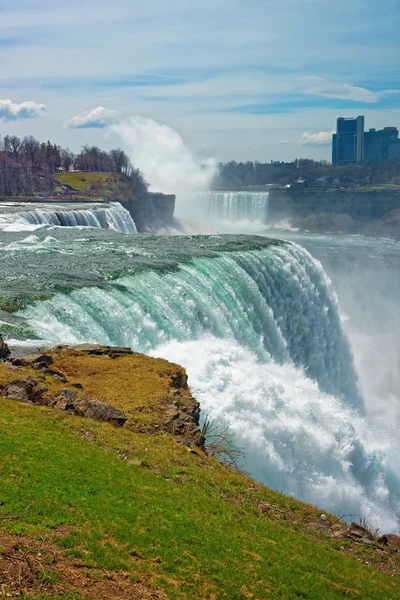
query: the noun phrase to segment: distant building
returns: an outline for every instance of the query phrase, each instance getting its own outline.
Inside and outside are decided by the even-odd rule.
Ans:
[[[400,161],[400,139],[394,139],[396,140],[392,140],[389,144],[389,160],[395,160]]]
[[[332,138],[332,164],[357,163],[362,163],[364,158],[364,116],[359,116],[356,118],[345,118],[341,117],[337,119],[337,129]]]
[[[397,127],[386,127],[381,130],[371,129],[364,134],[364,162],[369,164],[386,162],[396,157],[392,154],[396,154],[396,148],[391,152],[390,149],[393,143],[395,148],[399,137],[399,133]]]
[[[307,180],[301,176],[298,179],[291,183],[290,188],[295,189],[303,189],[308,187],[310,185],[309,184],[308,180]]]

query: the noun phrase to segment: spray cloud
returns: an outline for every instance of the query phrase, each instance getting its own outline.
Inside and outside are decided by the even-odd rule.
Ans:
[[[141,169],[153,190],[177,194],[177,216],[195,218],[201,214],[201,208],[196,201],[196,195],[200,192],[208,189],[216,168],[216,163],[214,159],[198,160],[179,134],[167,125],[161,124],[151,119],[136,116],[127,121],[118,123],[113,127],[113,131],[120,136],[124,147],[135,166]]]

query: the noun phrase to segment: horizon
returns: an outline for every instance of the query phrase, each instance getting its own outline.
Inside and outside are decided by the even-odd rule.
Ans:
[[[86,143],[107,149],[124,144],[112,126],[137,115],[152,119],[177,131],[196,156],[221,161],[291,161],[298,157],[331,161],[331,135],[338,117],[365,116],[366,129],[400,125],[400,79],[397,63],[399,44],[397,34],[399,18],[395,0],[389,0],[378,8],[373,0],[349,3],[339,0],[334,6],[323,0],[307,0],[300,5],[293,0],[288,0],[283,9],[278,1],[252,0],[248,5],[222,0],[216,6],[208,0],[202,3],[173,0],[166,9],[159,0],[147,6],[125,0],[116,0],[111,10],[105,2],[70,3],[69,7],[55,7],[47,0],[19,0],[15,7],[0,7],[0,53],[2,61],[0,80],[0,134],[33,135],[41,141],[49,139],[76,152]]]

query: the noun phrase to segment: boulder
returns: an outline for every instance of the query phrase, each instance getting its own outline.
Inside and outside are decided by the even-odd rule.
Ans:
[[[74,410],[77,415],[113,424],[114,426],[121,427],[126,423],[127,417],[124,412],[104,402],[96,400],[78,400],[75,404]]]
[[[11,352],[8,346],[4,341],[3,337],[0,334],[0,359],[8,357],[11,353]]]
[[[351,538],[355,542],[368,544],[372,544],[375,540],[374,536],[369,530],[362,526],[354,522],[352,522],[347,532],[347,536]]]
[[[400,536],[399,536],[395,534],[387,534],[378,539],[378,543],[398,551],[400,551]]]
[[[56,399],[54,404],[54,408],[61,410],[75,410],[76,394],[73,390],[66,388],[60,389],[60,395]]]
[[[49,390],[42,386],[37,386],[37,381],[31,377],[26,380],[17,380],[12,382],[4,387],[2,393],[3,397],[32,404],[41,404],[42,396]]]
[[[34,354],[23,356],[20,359],[22,366],[32,366],[40,368],[47,368],[51,363],[52,365],[53,360],[51,356],[45,354],[41,354],[37,353],[38,354]]]

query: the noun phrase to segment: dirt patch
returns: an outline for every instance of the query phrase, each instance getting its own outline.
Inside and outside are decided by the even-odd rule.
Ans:
[[[149,584],[131,581],[128,573],[84,568],[77,560],[67,558],[61,549],[54,545],[50,539],[37,540],[27,536],[14,536],[0,533],[0,598],[14,598],[24,595],[28,597],[43,596],[53,597],[63,594],[79,594],[82,599],[105,600],[158,600],[168,598],[163,592],[152,588]]]

